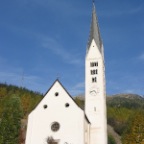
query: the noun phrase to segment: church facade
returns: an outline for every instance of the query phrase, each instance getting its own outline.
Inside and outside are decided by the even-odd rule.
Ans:
[[[74,100],[60,82],[59,80],[56,80],[47,92],[41,102],[37,106],[29,115],[28,120],[28,124],[26,138],[26,144],[107,144],[107,128],[106,103],[105,80],[105,75],[104,54],[103,45],[100,34],[94,3],[93,2],[92,18],[90,32],[85,61],[85,109],[83,110],[76,104]]]

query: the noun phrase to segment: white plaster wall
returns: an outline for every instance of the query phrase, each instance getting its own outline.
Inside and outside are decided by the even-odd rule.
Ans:
[[[85,118],[85,144],[90,144],[90,124]]]
[[[36,108],[30,115],[28,120],[28,124],[26,140],[26,144],[46,144],[46,138],[51,135],[54,139],[59,140],[59,144],[84,144],[84,113],[75,103],[69,96],[65,90],[63,88],[57,80],[53,86],[40,103]],[[54,133],[51,129],[51,124],[56,121],[60,123],[60,127],[59,131],[55,132]],[[71,104],[70,105],[67,109],[65,106],[66,102],[67,103]],[[47,109],[42,108],[44,105],[48,105]],[[55,92],[59,92],[59,96],[55,96]]]
[[[106,112],[106,104],[105,85],[104,66],[104,59],[97,46],[94,40],[93,40],[89,49],[88,53],[86,57],[85,78],[85,111],[87,116],[91,123],[90,138],[90,144],[96,144],[98,143],[103,144],[107,144],[107,122],[106,117],[107,119]],[[96,74],[97,80],[97,82],[96,83],[92,83],[92,79],[93,75],[90,74],[90,70],[92,69],[94,68],[98,69],[98,74]],[[90,62],[98,62],[98,67],[90,67]],[[97,91],[97,94],[95,95],[91,95],[90,92],[92,89]]]

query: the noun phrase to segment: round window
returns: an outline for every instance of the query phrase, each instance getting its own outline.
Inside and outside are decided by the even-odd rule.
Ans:
[[[51,126],[51,130],[54,132],[57,132],[60,128],[60,124],[57,122],[53,122]]]
[[[43,106],[45,110],[48,106],[46,105],[45,105]]]
[[[71,104],[67,103],[66,102],[65,107],[69,107],[70,105]]]
[[[57,92],[56,91],[55,96],[59,96],[59,93]]]

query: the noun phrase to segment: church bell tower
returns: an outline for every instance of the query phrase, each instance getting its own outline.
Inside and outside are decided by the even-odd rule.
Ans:
[[[90,144],[107,144],[107,125],[106,106],[106,99],[105,80],[105,73],[104,54],[103,44],[102,42],[99,29],[98,22],[96,14],[95,5],[93,1],[92,18],[91,22],[90,33],[87,48],[86,56],[85,61],[85,112],[91,124],[90,127]]]

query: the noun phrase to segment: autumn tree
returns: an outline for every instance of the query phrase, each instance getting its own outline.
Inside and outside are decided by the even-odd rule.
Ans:
[[[18,144],[19,135],[21,124],[21,119],[23,114],[22,111],[21,105],[20,98],[14,95],[14,96],[9,97],[5,104],[5,105],[1,119],[0,124],[0,144]]]
[[[140,111],[136,112],[133,116],[133,117],[130,121],[129,125],[126,132],[125,131],[125,136],[123,138],[123,144],[144,144],[144,113],[143,111]]]

